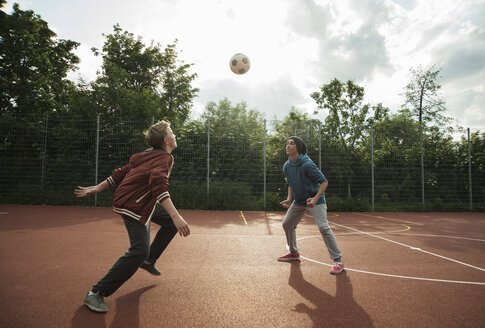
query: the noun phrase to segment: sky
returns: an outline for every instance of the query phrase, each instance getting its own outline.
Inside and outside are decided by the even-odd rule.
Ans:
[[[269,121],[274,118],[283,119],[293,107],[323,121],[329,112],[313,113],[317,106],[310,95],[335,78],[343,81],[352,80],[365,89],[365,102],[374,105],[381,103],[395,113],[402,107],[404,87],[411,81],[410,69],[420,65],[427,70],[433,65],[443,70],[438,82],[442,87],[440,93],[448,108],[444,114],[455,119],[458,126],[485,132],[485,18],[485,0],[208,0],[148,0],[140,1],[110,0],[20,0],[7,2],[4,10],[10,13],[14,2],[19,4],[21,10],[32,10],[46,21],[59,38],[72,40],[81,43],[75,52],[82,59],[78,70],[68,76],[75,81],[81,77],[86,81],[94,80],[102,60],[92,54],[91,47],[102,48],[105,40],[104,34],[112,34],[114,25],[118,23],[122,29],[141,37],[146,46],[153,41],[164,47],[178,39],[179,58],[186,63],[193,63],[192,71],[198,75],[193,85],[201,90],[194,102],[193,119],[203,111],[208,102],[216,102],[227,97],[234,105],[244,100],[250,108],[258,109]],[[229,60],[234,53],[244,53],[250,58],[251,68],[245,75],[235,75],[229,68]]]

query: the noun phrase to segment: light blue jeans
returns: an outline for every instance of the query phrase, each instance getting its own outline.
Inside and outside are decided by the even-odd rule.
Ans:
[[[328,223],[327,216],[327,204],[319,204],[312,208],[305,206],[296,205],[293,203],[287,211],[284,219],[282,225],[286,235],[287,243],[288,244],[290,253],[294,254],[298,252],[298,249],[296,239],[296,229],[306,211],[309,211],[316,223],[323,238],[331,259],[335,261],[341,259],[341,254],[334,234]]]

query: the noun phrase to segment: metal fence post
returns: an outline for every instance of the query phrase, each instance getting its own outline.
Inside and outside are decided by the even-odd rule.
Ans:
[[[266,196],[266,151],[266,136],[267,132],[266,125],[267,122],[265,118],[264,121],[264,131],[263,150],[263,185],[264,205],[264,210],[266,210],[267,199]]]
[[[371,170],[371,187],[372,207],[372,212],[375,212],[375,199],[374,190],[375,192],[374,185],[375,182],[374,177],[374,158],[373,154],[374,152],[373,133],[373,125],[371,125]]]
[[[47,113],[45,115],[44,140],[42,161],[41,176],[41,190],[42,200],[44,203],[45,197],[45,176],[46,166],[47,150],[48,130],[48,119],[49,117]]]
[[[319,147],[318,145],[319,153],[319,169],[322,170],[321,155],[321,149],[322,151],[321,142],[321,122],[319,122],[318,127],[318,135]]]
[[[208,117],[207,124],[208,128],[207,126],[207,205],[209,205],[210,191],[210,117]]]
[[[100,118],[100,114],[98,114],[97,117],[96,139],[95,156],[95,184],[93,185],[97,185],[98,183],[98,177],[99,157],[99,142]],[[97,194],[95,194],[94,201],[94,205],[96,208],[97,204]]]
[[[469,187],[469,206],[471,212],[473,208],[472,189],[472,178],[471,159],[471,147],[470,132],[470,128],[467,129],[468,135],[468,159]]]
[[[425,198],[424,177],[424,167],[423,140],[423,124],[424,123],[420,122],[420,137],[421,155],[421,185],[422,197],[423,211],[424,209]]]

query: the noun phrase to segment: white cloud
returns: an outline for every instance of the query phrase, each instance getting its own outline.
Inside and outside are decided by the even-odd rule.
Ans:
[[[101,68],[102,63],[102,59],[99,57],[95,57],[90,47],[85,44],[81,44],[74,52],[78,57],[83,59],[79,65],[78,64],[79,69],[75,71],[68,74],[68,78],[75,81],[81,78],[86,82],[92,81],[96,79],[96,74]]]

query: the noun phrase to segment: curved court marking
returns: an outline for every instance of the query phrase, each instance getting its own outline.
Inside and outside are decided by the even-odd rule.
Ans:
[[[485,272],[485,269],[463,262],[450,258],[434,253],[424,250],[418,247],[415,247],[402,243],[386,238],[370,233],[369,233],[352,228],[342,225],[334,223],[329,221],[329,223],[357,232],[376,238],[396,244],[405,247],[428,254],[437,257],[450,261],[466,266]]]
[[[375,234],[391,234],[407,236],[417,236],[428,237],[449,238],[454,239],[467,240],[481,242],[485,242],[485,239],[479,239],[466,237],[452,236],[444,235],[422,234],[405,233],[397,232],[379,232]],[[356,232],[352,232],[350,233],[344,233],[334,234],[337,235],[348,235],[350,234],[355,235],[360,234]],[[306,236],[298,239],[303,239],[317,237],[322,236],[320,235],[314,235],[310,236]]]
[[[398,230],[393,230],[385,231],[387,230],[381,231],[372,231],[367,233],[378,234],[389,234],[400,233],[411,230],[411,227],[407,225],[403,224],[394,224],[390,223],[392,224],[351,224],[352,226],[359,225],[376,227],[391,226],[402,226],[405,228]],[[337,235],[342,235],[359,234],[356,232],[350,232],[348,233],[344,233],[334,234]]]
[[[402,222],[414,225],[418,225],[422,226],[424,224],[420,223],[415,223],[417,222],[403,220],[391,218],[386,218],[386,217],[369,214],[363,213],[353,212],[352,214],[358,215],[365,216],[382,219],[387,220]]]
[[[374,272],[356,269],[346,268],[346,270],[356,272],[380,276],[397,278],[406,279],[426,281],[440,282],[453,283],[463,284],[480,285],[485,285],[485,282],[460,281],[454,280],[439,279],[418,277],[398,275]],[[436,254],[422,250],[421,249],[397,242],[393,241],[389,239],[377,236],[351,228],[340,225],[339,226],[365,234],[381,239],[398,244],[399,245],[407,247],[413,250],[419,250],[429,254],[467,266],[483,271],[485,271],[484,269],[477,267],[449,258]],[[446,236],[437,235],[415,234],[411,235],[416,235],[439,237],[462,239],[470,240],[474,240],[482,242],[485,240],[462,237]],[[300,255],[300,257],[308,261],[327,266],[332,268],[332,265],[309,258]],[[311,236],[307,236],[298,238],[297,241],[305,239],[312,238],[321,237],[321,235],[315,235]],[[401,235],[409,235],[411,234],[403,234]]]
[[[400,225],[404,227],[404,229],[397,230],[383,231],[369,232],[371,233],[380,234],[384,234],[397,233],[406,231],[411,230],[411,227],[405,224],[401,223],[396,223],[394,224],[391,223],[387,224],[351,224],[354,225],[362,225],[379,226],[391,225],[393,226]],[[272,219],[278,221],[278,223],[271,223],[270,226],[281,228],[281,223],[284,221],[281,219]],[[298,228],[298,231],[311,232],[315,232],[315,229],[302,229],[300,224],[300,228]],[[338,217],[339,215],[338,213],[334,213],[334,215],[328,215],[327,218],[330,217]],[[335,235],[345,235],[356,234],[354,233],[339,233]],[[312,216],[306,213],[303,215],[313,218]],[[360,232],[355,233],[360,235]],[[242,212],[241,210],[241,215],[243,215]],[[330,221],[327,222],[331,223]]]
[[[428,254],[434,256],[450,261],[466,266],[485,272],[485,269],[463,262],[450,258],[434,253],[424,250],[418,247],[415,247],[402,243],[386,238],[379,236],[378,235],[366,232],[339,224],[329,221],[328,222],[330,223],[343,228],[356,232],[363,234],[386,241],[405,247]],[[304,215],[311,216],[307,214],[306,214]]]
[[[427,278],[408,276],[388,274],[368,271],[348,268],[346,266],[345,270],[350,271],[368,274],[381,276],[406,279],[415,280],[428,281],[437,282],[456,283],[460,284],[481,285],[485,285],[485,282],[458,281],[454,280],[436,279],[431,278]],[[322,262],[311,259],[300,255],[300,257],[308,261],[327,266],[332,268],[332,265]],[[312,236],[314,237],[320,237],[319,236]]]
[[[394,224],[390,223],[392,224],[351,224],[354,225],[367,225],[375,227],[390,226],[403,226],[404,228],[398,230],[380,231],[374,231],[368,233],[383,234],[399,233],[411,230],[411,227],[407,225],[403,224]],[[307,229],[301,228],[301,224],[297,231],[304,232],[314,232],[318,231],[318,227],[314,224],[313,223],[314,228],[312,229]],[[337,233],[334,235],[352,235],[354,234],[357,235],[361,233],[351,232],[350,232],[348,233]],[[270,225],[274,227],[281,228],[281,222],[279,223],[271,223]]]
[[[476,241],[481,242],[485,242],[485,239],[481,239],[465,237],[451,236],[443,235],[423,234],[419,234],[407,233],[405,234],[397,232],[390,232],[387,234],[393,234],[410,236],[414,236],[433,237],[438,237],[445,238],[458,239]],[[381,233],[384,234],[386,233]]]

